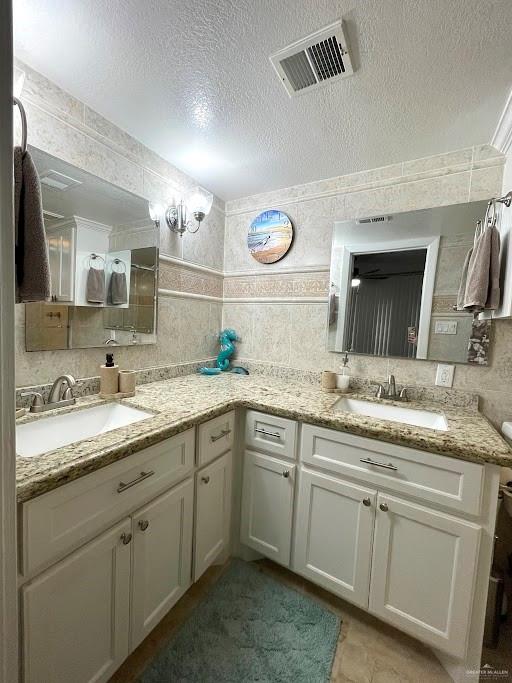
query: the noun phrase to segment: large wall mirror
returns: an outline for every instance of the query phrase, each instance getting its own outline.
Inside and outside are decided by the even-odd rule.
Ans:
[[[41,180],[44,222],[50,262],[51,282],[51,302],[19,305],[25,305],[25,345],[27,351],[36,351],[156,343],[157,317],[159,231],[149,216],[148,201],[35,148],[29,147]]]
[[[483,201],[335,223],[331,259],[328,337],[327,347],[330,351],[464,363],[469,362],[483,364],[487,363],[488,324],[474,319],[473,313],[457,309],[457,296],[465,258],[473,244],[477,220],[483,220],[488,202]]]

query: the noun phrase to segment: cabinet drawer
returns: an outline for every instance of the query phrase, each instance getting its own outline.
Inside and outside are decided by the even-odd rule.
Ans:
[[[245,433],[247,446],[275,455],[292,459],[296,458],[295,450],[297,429],[297,424],[295,421],[255,411],[249,410],[246,416],[246,428]]]
[[[94,536],[100,531],[182,479],[193,470],[194,458],[194,428],[166,440],[32,500],[22,505],[21,515],[22,533],[22,573],[26,575],[55,561]]]
[[[458,511],[476,515],[480,513],[483,478],[483,466],[474,463],[382,442],[311,425],[303,425],[301,456],[303,462],[331,472],[359,479],[378,488],[383,487]]]
[[[235,415],[234,410],[229,413],[219,416],[200,425],[198,429],[198,465],[202,466],[210,462],[225,452],[231,449],[233,444]]]

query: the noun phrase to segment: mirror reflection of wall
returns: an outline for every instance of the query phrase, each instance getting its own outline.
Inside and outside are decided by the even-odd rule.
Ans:
[[[159,231],[150,218],[147,200],[137,196],[35,148],[30,149],[41,180],[43,207],[51,273],[51,302],[25,305],[25,338],[27,351],[96,347],[108,345],[155,344],[156,340],[158,277],[158,253]]]
[[[328,350],[383,356],[436,360],[452,362],[486,364],[490,323],[474,321],[472,312],[455,309],[464,260],[473,243],[477,220],[483,220],[487,202],[470,203],[402,213],[380,217],[335,223],[331,260],[331,279],[329,306]],[[479,351],[477,358],[468,349],[476,344]]]

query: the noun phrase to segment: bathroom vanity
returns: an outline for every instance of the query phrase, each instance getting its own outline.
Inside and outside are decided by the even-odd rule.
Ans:
[[[446,417],[447,431],[424,429],[333,409],[336,397],[311,386],[293,385],[260,376],[188,377],[140,386],[136,397],[122,403],[154,414],[152,418],[33,457],[19,457],[20,596],[22,619],[22,666],[24,683],[105,681],[210,565],[235,553],[249,559],[264,555],[433,647],[455,680],[462,680],[465,670],[479,666],[499,478],[499,464],[512,461],[507,445],[474,409],[436,409]],[[65,413],[100,403],[98,397],[89,397]]]

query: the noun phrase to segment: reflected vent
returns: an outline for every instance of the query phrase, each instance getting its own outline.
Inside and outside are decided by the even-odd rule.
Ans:
[[[390,216],[377,216],[379,217],[364,218],[356,220],[358,224],[364,224],[377,223],[388,222],[392,219],[391,218]]]
[[[339,78],[353,73],[342,21],[337,22],[320,30],[272,55],[270,59],[280,79],[290,96],[297,94]]]

